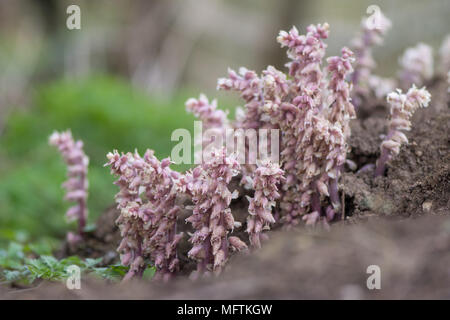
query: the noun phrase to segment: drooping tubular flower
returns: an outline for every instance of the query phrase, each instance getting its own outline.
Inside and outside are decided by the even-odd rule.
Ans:
[[[255,193],[253,198],[247,197],[249,202],[249,216],[247,220],[247,231],[249,235],[251,245],[257,248],[261,248],[262,231],[270,229],[270,225],[275,223],[275,220],[272,214],[272,209],[275,205],[275,201],[281,196],[278,192],[278,184],[284,181],[283,172],[280,168],[279,165],[271,162],[266,162],[261,164],[260,164],[254,173],[253,182],[253,187]]]
[[[386,137],[381,144],[381,154],[378,160],[375,172],[375,176],[379,176],[384,174],[386,163],[400,152],[400,146],[404,143],[409,143],[406,135],[401,131],[405,130],[407,131],[411,129],[411,123],[410,119],[415,111],[419,108],[423,107],[427,107],[431,97],[430,93],[424,87],[419,90],[414,84],[405,95],[400,89],[388,95],[387,100],[391,107],[390,111],[391,117],[389,124],[389,131]]]
[[[195,231],[191,236],[190,241],[193,245],[192,249],[188,252],[188,256],[197,261],[197,275],[212,271],[217,273],[221,271],[228,258],[229,250],[242,250],[246,248],[246,244],[236,237],[229,237],[229,233],[233,230],[235,222],[229,206],[233,197],[237,195],[231,193],[228,187],[232,177],[238,174],[240,167],[237,161],[231,157],[227,157],[225,147],[220,150],[213,150],[210,159],[186,174],[178,183],[180,191],[190,194],[194,205],[193,210],[193,214],[185,220],[192,224]]]
[[[266,101],[265,108],[274,122],[278,125],[282,132],[281,141],[281,154],[282,168],[285,172],[286,182],[283,186],[282,198],[280,206],[285,213],[283,220],[286,225],[294,225],[298,223],[299,217],[307,211],[307,206],[301,206],[301,179],[298,174],[298,166],[302,163],[303,151],[308,144],[309,133],[311,129],[313,116],[319,113],[326,103],[325,96],[321,94],[326,86],[321,66],[327,45],[322,41],[328,37],[329,24],[309,25],[306,35],[299,35],[298,30],[294,27],[288,32],[282,30],[276,40],[283,46],[288,48],[287,53],[288,57],[291,61],[286,65],[289,69],[289,74],[293,79],[285,82],[286,90],[281,85],[277,91],[282,93],[281,101],[271,100]]]
[[[350,83],[346,81],[347,76],[353,72],[352,62],[354,61],[353,52],[345,46],[341,51],[342,55],[330,57],[327,59],[328,67],[328,72],[330,73],[331,77],[329,84],[329,88],[332,94],[333,101],[330,108],[329,120],[333,123],[342,123],[344,132],[348,137],[350,134],[349,120],[356,118],[356,115],[354,107],[351,101],[350,93],[352,88]]]
[[[399,61],[401,68],[402,68],[399,73],[400,82],[405,88],[409,88],[411,85],[422,86],[426,81],[430,80],[433,75],[433,52],[432,48],[428,44],[420,43],[413,47],[406,49],[403,55]]]
[[[284,31],[280,31],[277,41],[284,47],[288,48],[287,52],[288,56],[291,60],[287,65],[289,69],[289,75],[293,77],[297,88],[297,92],[301,91],[311,97],[314,101],[315,106],[321,103],[319,93],[324,86],[323,79],[323,74],[321,65],[327,45],[321,40],[328,38],[329,30],[329,25],[325,23],[322,25],[310,25],[307,29],[306,35],[300,35],[296,27],[292,27],[289,32]]]
[[[297,166],[297,173],[298,177],[301,182],[299,189],[301,193],[301,198],[300,203],[302,207],[310,208],[309,212],[315,216],[322,217],[324,213],[321,208],[321,197],[330,197],[336,210],[339,206],[339,200],[337,186],[337,182],[340,174],[341,168],[344,164],[347,150],[346,140],[340,123],[332,123],[327,119],[321,116],[313,116],[311,129],[307,131],[306,135],[309,140],[309,144],[304,151],[302,160]],[[328,220],[333,220],[334,214],[327,215]],[[303,219],[308,220],[310,216],[306,215]],[[335,198],[330,196],[333,191]],[[336,184],[331,183],[333,180]]]
[[[351,100],[351,95],[350,93],[352,88],[350,83],[346,81],[347,76],[353,72],[352,63],[354,60],[352,51],[345,47],[342,50],[342,55],[331,57],[327,59],[328,66],[328,70],[331,76],[329,84],[329,88],[332,94],[331,95],[333,101],[330,106],[328,118],[330,122],[341,126],[345,138],[349,137],[351,133],[350,126],[350,120],[356,118],[355,110]],[[342,167],[337,169],[336,176],[329,181],[329,192],[331,201],[335,210],[340,209],[340,201],[338,191],[338,181]],[[344,156],[344,162],[347,154],[341,150],[340,151]]]
[[[81,240],[87,220],[88,211],[87,207],[88,185],[87,175],[89,160],[83,150],[83,141],[74,141],[71,131],[70,130],[63,132],[55,132],[50,136],[49,141],[50,145],[57,147],[68,167],[68,179],[63,185],[67,192],[65,198],[66,200],[76,202],[76,205],[69,208],[66,214],[69,221],[78,220],[78,230],[77,234],[69,232],[67,236],[69,242],[74,243]]]
[[[217,90],[231,90],[239,92],[241,97],[245,102],[245,110],[237,107],[236,114],[236,118],[232,125],[235,130],[232,137],[230,136],[226,139],[233,139],[236,141],[243,139],[245,142],[245,150],[229,150],[229,152],[236,152],[240,160],[242,155],[245,160],[246,158],[246,163],[242,165],[241,170],[242,177],[241,183],[246,189],[251,189],[251,178],[256,167],[255,163],[258,156],[255,150],[259,150],[260,137],[256,136],[256,144],[255,148],[250,148],[250,144],[255,143],[255,141],[249,141],[250,138],[246,136],[245,130],[250,129],[272,129],[277,128],[264,111],[264,105],[267,100],[276,100],[280,102],[281,91],[288,91],[286,76],[270,65],[263,73],[263,76],[259,77],[255,72],[242,67],[239,70],[239,74],[229,68],[227,78],[218,78]],[[266,150],[272,149],[270,147],[271,136],[270,136],[262,143],[267,143]]]
[[[199,99],[191,98],[186,101],[186,110],[193,113],[198,119],[202,121],[202,132],[201,141],[196,141],[195,143],[199,144],[201,143],[203,147],[202,150],[209,144],[217,139],[216,143],[219,144],[215,147],[219,148],[222,147],[226,137],[226,130],[229,126],[228,122],[227,115],[223,110],[217,109],[217,100],[215,99],[210,103],[208,99],[204,94],[200,94]],[[200,160],[202,155],[196,154],[195,156]]]
[[[110,166],[112,174],[117,175],[119,179],[114,183],[121,188],[115,198],[121,213],[116,222],[119,226],[123,239],[119,246],[118,250],[121,254],[121,261],[123,265],[131,267],[124,280],[127,280],[135,276],[141,276],[146,268],[145,260],[149,258],[156,268],[155,278],[167,280],[171,278],[177,270],[179,262],[177,256],[176,247],[183,234],[176,233],[176,220],[179,207],[175,205],[176,191],[176,181],[180,178],[179,173],[171,170],[169,166],[171,162],[169,158],[158,161],[151,150],[147,150],[143,157],[136,153],[120,154],[116,151],[107,155],[109,162],[104,166]]]
[[[375,70],[376,64],[372,55],[372,47],[382,44],[384,36],[391,27],[391,21],[379,10],[369,17],[364,17],[361,22],[361,26],[362,30],[358,36],[354,38],[351,44],[352,49],[355,54],[355,65],[351,80],[354,86],[354,95],[367,95],[370,89],[370,79],[372,75],[372,70]],[[358,99],[356,99],[358,106],[359,104]]]
[[[262,96],[261,83],[260,79],[256,73],[241,66],[238,73],[231,69],[228,70],[228,78],[218,78],[217,89],[220,90],[231,90],[239,92],[241,97],[245,102],[245,113],[241,108],[236,111],[237,116],[235,126],[233,127],[246,129],[253,128],[261,128],[261,105],[263,98]]]

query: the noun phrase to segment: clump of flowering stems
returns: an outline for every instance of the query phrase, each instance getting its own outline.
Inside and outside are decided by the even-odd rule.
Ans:
[[[294,74],[295,66],[301,66],[302,71],[299,76],[294,78],[292,86],[297,89],[290,90],[298,93],[289,104],[285,102],[282,106],[288,111],[286,121],[282,115],[280,128],[291,126],[295,129],[288,132],[285,140],[292,148],[282,146],[285,162],[283,167],[287,175],[287,188],[291,187],[289,181],[294,181],[293,188],[287,189],[281,204],[289,213],[283,218],[287,224],[296,224],[299,215],[307,215],[304,220],[312,216],[322,216],[321,197],[329,197],[332,190],[334,206],[339,207],[339,197],[337,193],[337,181],[339,177],[340,169],[345,160],[346,146],[343,130],[350,134],[348,121],[355,116],[354,109],[350,101],[349,92],[351,88],[344,78],[351,70],[351,51],[345,47],[342,51],[342,57],[333,57],[328,60],[330,73],[332,78],[328,85],[330,92],[325,91],[326,80],[321,69],[322,58],[325,54],[326,45],[322,40],[328,37],[328,25],[309,26],[307,36],[299,36],[294,28],[290,33],[280,32],[278,39],[282,46],[288,46],[288,57],[294,61],[289,63],[290,75]],[[309,82],[302,77],[305,73],[309,74]]]
[[[432,48],[428,44],[420,43],[413,47],[406,49],[403,55],[399,61],[401,68],[399,74],[400,82],[405,88],[409,88],[413,84],[418,86],[422,86],[425,82],[431,79],[433,75],[433,52]]]
[[[88,185],[87,175],[89,160],[83,150],[83,141],[74,141],[71,131],[69,130],[64,132],[55,132],[50,136],[49,141],[50,145],[57,147],[68,167],[68,180],[62,185],[66,190],[66,194],[65,199],[69,201],[73,201],[77,204],[69,208],[66,214],[69,221],[78,221],[78,229],[77,234],[69,232],[67,236],[69,243],[75,243],[82,240],[83,235],[87,220],[88,211],[87,207]]]
[[[239,90],[246,103],[247,109],[233,125],[250,124],[254,127],[270,126],[281,130],[281,167],[285,173],[286,182],[282,185],[280,207],[284,213],[282,219],[286,226],[297,224],[302,216],[312,211],[320,217],[325,215],[322,209],[322,198],[331,197],[333,206],[339,207],[339,201],[337,181],[346,156],[347,146],[345,139],[350,133],[348,121],[356,116],[350,97],[351,86],[345,79],[351,71],[352,52],[346,48],[342,50],[342,56],[329,59],[331,78],[331,82],[326,78],[322,69],[322,63],[327,45],[322,41],[327,38],[329,26],[325,24],[308,26],[306,35],[301,35],[294,26],[289,32],[281,31],[277,39],[283,48],[287,46],[289,79],[281,72],[270,66],[258,77],[255,72],[242,69],[240,77],[233,71],[229,71],[229,78],[219,79],[218,88]],[[331,220],[335,213],[330,207],[327,211]]]
[[[375,177],[379,176],[384,174],[386,163],[399,153],[401,145],[409,142],[406,136],[402,131],[411,129],[411,124],[410,119],[415,111],[419,108],[423,107],[427,107],[431,96],[429,92],[424,88],[418,89],[414,84],[405,95],[400,89],[388,95],[387,100],[391,107],[390,111],[391,117],[389,124],[389,131],[386,137],[381,144],[381,155],[377,162],[375,173]]]
[[[372,73],[376,66],[375,60],[373,59],[372,52],[372,48],[376,45],[382,44],[384,36],[391,27],[391,22],[380,10],[377,13],[368,18],[366,17],[362,19],[361,24],[362,29],[360,33],[352,42],[351,48],[354,51],[356,60],[354,69],[355,69],[351,77],[351,81],[355,87],[354,92],[355,101],[356,105],[359,105],[361,101],[359,100],[358,95],[365,95],[369,92]]]
[[[236,118],[232,125],[233,129],[245,129],[243,130],[236,130],[233,137],[227,137],[227,139],[239,139],[239,135],[244,134],[244,130],[249,129],[271,129],[273,127],[268,119],[265,119],[261,107],[265,99],[265,95],[264,84],[255,72],[241,66],[238,73],[231,69],[228,70],[228,78],[218,78],[217,90],[230,90],[239,92],[241,97],[245,103],[245,111],[239,107],[236,110]],[[244,158],[249,160],[241,166],[242,176],[241,183],[247,189],[251,189],[251,179],[253,172],[256,168],[254,164],[257,157],[253,152],[254,148],[249,148],[249,141],[245,140]],[[276,68],[269,66],[266,72],[272,81],[277,81]],[[259,143],[259,137],[257,137],[257,146]],[[266,147],[270,150],[270,144]],[[232,152],[235,150],[229,150]],[[242,152],[240,149],[238,152]]]
[[[268,97],[264,106],[270,116],[271,120],[278,125],[282,132],[281,158],[286,176],[286,182],[283,187],[284,192],[281,201],[281,208],[288,213],[283,216],[283,221],[287,226],[297,224],[300,216],[306,213],[306,208],[309,204],[311,189],[315,189],[312,177],[317,171],[311,172],[310,179],[303,180],[307,168],[306,153],[306,146],[310,144],[313,127],[312,117],[320,113],[324,100],[322,94],[325,85],[321,68],[322,60],[325,54],[326,45],[322,40],[327,38],[329,26],[325,23],[324,25],[308,26],[306,35],[299,35],[298,31],[294,26],[289,32],[281,31],[277,39],[281,46],[288,48],[287,53],[288,57],[291,61],[286,65],[289,69],[289,75],[293,78],[283,85],[275,83],[275,88],[267,91],[282,95],[278,97]]]
[[[275,220],[272,214],[272,209],[275,205],[275,202],[280,196],[277,185],[284,181],[283,171],[278,164],[268,162],[260,164],[254,173],[253,182],[253,188],[255,191],[254,198],[248,197],[249,205],[249,216],[247,220],[247,231],[249,235],[251,245],[256,248],[260,248],[263,237],[262,231],[266,230],[270,230],[270,225],[274,224]]]
[[[238,195],[230,193],[228,186],[233,176],[238,174],[240,167],[238,162],[233,157],[227,157],[225,147],[220,150],[215,150],[211,152],[211,157],[193,170],[187,173],[179,182],[179,190],[183,192],[191,195],[193,204],[193,214],[185,220],[191,223],[195,231],[192,235],[189,240],[193,245],[192,249],[188,252],[188,256],[197,261],[197,272],[193,276],[198,276],[202,274],[211,272],[220,273],[227,260],[229,254],[229,250],[242,250],[247,248],[246,244],[237,237],[229,237],[228,234],[233,230],[235,223],[234,218],[229,207],[232,199]]]
[[[142,158],[137,152],[133,153],[120,154],[116,151],[107,155],[109,162],[104,166],[110,166],[112,174],[116,175],[119,179],[114,183],[121,188],[115,198],[121,213],[116,222],[119,226],[123,238],[118,248],[121,253],[121,260],[122,264],[130,267],[124,281],[136,276],[141,277],[146,267],[146,259],[150,260],[156,268],[155,279],[169,280],[178,269],[179,261],[177,257],[176,247],[182,236],[176,232],[176,224],[177,214],[180,208],[175,204],[176,192],[176,182],[180,178],[179,174],[169,168],[171,162],[169,158],[158,161],[151,150],[147,150]]]

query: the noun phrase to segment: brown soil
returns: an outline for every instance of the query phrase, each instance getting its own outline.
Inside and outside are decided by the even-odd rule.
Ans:
[[[450,214],[450,101],[445,80],[435,79],[427,85],[432,94],[432,102],[428,108],[418,110],[413,117],[413,129],[407,133],[409,144],[402,147],[400,154],[388,165],[386,175],[375,179],[371,168],[358,171],[366,165],[374,163],[379,155],[379,146],[386,131],[387,107],[383,101],[372,99],[367,100],[357,119],[352,122],[351,152],[349,156],[358,166],[357,170],[344,172],[340,182],[344,206],[345,219],[332,224],[331,232],[320,230],[313,231],[300,227],[293,232],[282,231],[277,228],[269,234],[271,239],[265,243],[262,249],[249,255],[236,255],[232,257],[227,270],[218,278],[201,280],[194,283],[185,277],[196,267],[186,256],[189,246],[187,232],[191,231],[184,221],[189,212],[183,212],[178,228],[186,234],[180,246],[181,276],[170,284],[138,283],[131,284],[118,290],[90,280],[84,283],[85,291],[69,291],[59,284],[42,284],[40,289],[34,289],[25,293],[8,293],[7,297],[34,298],[64,297],[69,298],[216,298],[439,298],[450,298],[450,274],[447,267],[450,261],[450,217],[438,217]],[[87,234],[86,246],[71,249],[66,245],[60,253],[61,256],[75,254],[85,257],[104,257],[105,265],[118,259],[115,249],[121,239],[114,222],[118,212],[112,207],[100,218],[96,231]],[[369,291],[365,286],[367,265],[378,264],[382,271],[382,290]],[[246,203],[245,196],[232,203],[232,209],[238,221],[245,223]],[[245,240],[244,226],[236,230]],[[179,202],[186,203],[187,199],[180,197]]]
[[[349,225],[338,224],[328,232],[315,231],[311,230],[277,231],[271,233],[271,239],[265,243],[263,248],[251,254],[245,255],[235,255],[222,275],[193,282],[186,277],[180,277],[169,283],[138,281],[121,285],[107,284],[90,279],[82,279],[82,290],[67,290],[63,283],[42,283],[37,289],[15,290],[0,289],[0,297],[11,299],[118,299],[300,299],[385,299],[450,298],[450,217],[432,216],[418,218],[399,221],[375,220],[363,224]],[[366,273],[368,265],[378,265],[381,271],[381,290],[368,290],[365,283],[370,275]]]
[[[118,212],[114,205],[104,212],[96,222],[96,229],[91,232],[86,233],[84,236],[84,240],[82,243],[75,245],[69,245],[66,241],[60,250],[54,254],[59,258],[76,255],[82,258],[103,258],[100,265],[109,265],[118,261],[118,255],[116,249],[118,246],[121,239],[119,230],[115,223],[118,216]]]

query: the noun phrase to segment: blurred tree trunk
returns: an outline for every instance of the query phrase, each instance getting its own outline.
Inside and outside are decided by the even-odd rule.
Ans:
[[[273,24],[276,30],[288,30],[294,25],[300,30],[305,27],[305,21],[312,9],[313,4],[311,2],[294,0],[280,0],[273,3],[276,5],[273,10],[275,18]],[[278,70],[283,70],[287,59],[285,50],[281,49],[279,45],[275,44],[274,41],[268,41],[267,44],[266,54],[263,56],[262,61],[266,65],[274,65]],[[271,35],[273,39],[276,35]]]

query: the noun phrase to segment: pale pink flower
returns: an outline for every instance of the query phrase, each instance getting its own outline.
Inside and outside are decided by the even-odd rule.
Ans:
[[[111,166],[111,173],[119,177],[115,184],[121,187],[115,198],[121,213],[116,222],[119,226],[123,239],[118,249],[121,254],[122,265],[131,266],[125,280],[136,276],[141,276],[146,266],[145,259],[150,260],[156,267],[155,278],[169,279],[177,272],[179,262],[176,251],[177,243],[181,240],[182,234],[177,234],[176,229],[177,214],[180,208],[175,203],[176,193],[176,183],[180,177],[179,173],[171,170],[169,166],[171,162],[169,158],[164,159],[160,162],[154,155],[152,150],[147,150],[142,158],[137,152],[118,155],[117,150],[107,155],[109,161],[105,166]]]
[[[400,89],[389,94],[387,100],[391,107],[390,112],[391,118],[389,122],[389,131],[381,145],[381,154],[378,160],[375,172],[375,177],[384,174],[386,163],[399,153],[401,145],[409,142],[406,136],[402,131],[409,131],[411,128],[411,123],[410,119],[415,111],[419,108],[423,107],[427,107],[430,101],[431,97],[430,93],[424,87],[419,90],[414,84],[405,95]]]
[[[87,222],[88,208],[87,210],[88,182],[87,175],[89,159],[85,154],[83,150],[83,141],[74,141],[70,130],[64,132],[54,132],[49,138],[49,144],[57,147],[67,165],[68,171],[68,180],[62,185],[66,190],[65,200],[76,202],[76,205],[68,209],[66,215],[69,221],[78,220],[78,235],[68,234],[68,242],[77,242],[80,240]]]
[[[272,208],[276,205],[275,201],[280,197],[278,190],[278,185],[284,181],[283,172],[278,165],[270,162],[266,162],[261,164],[260,164],[254,173],[253,182],[253,187],[255,193],[253,198],[248,197],[249,205],[249,216],[247,220],[247,231],[249,235],[251,245],[257,248],[261,248],[261,241],[262,231],[270,229],[270,225],[274,224],[275,220],[272,214]]]
[[[193,245],[192,249],[189,251],[188,256],[197,261],[197,274],[201,274],[212,271],[219,273],[224,266],[228,258],[229,250],[242,250],[246,248],[245,244],[235,237],[230,241],[228,234],[233,230],[235,222],[229,206],[232,200],[236,195],[231,193],[227,186],[231,180],[239,171],[240,167],[237,161],[231,157],[227,157],[225,148],[213,151],[208,161],[197,167],[186,174],[184,178],[179,180],[178,185],[179,190],[185,191],[192,196],[192,201],[194,205],[192,215],[185,220],[191,223],[195,231],[191,236],[190,241]]]

